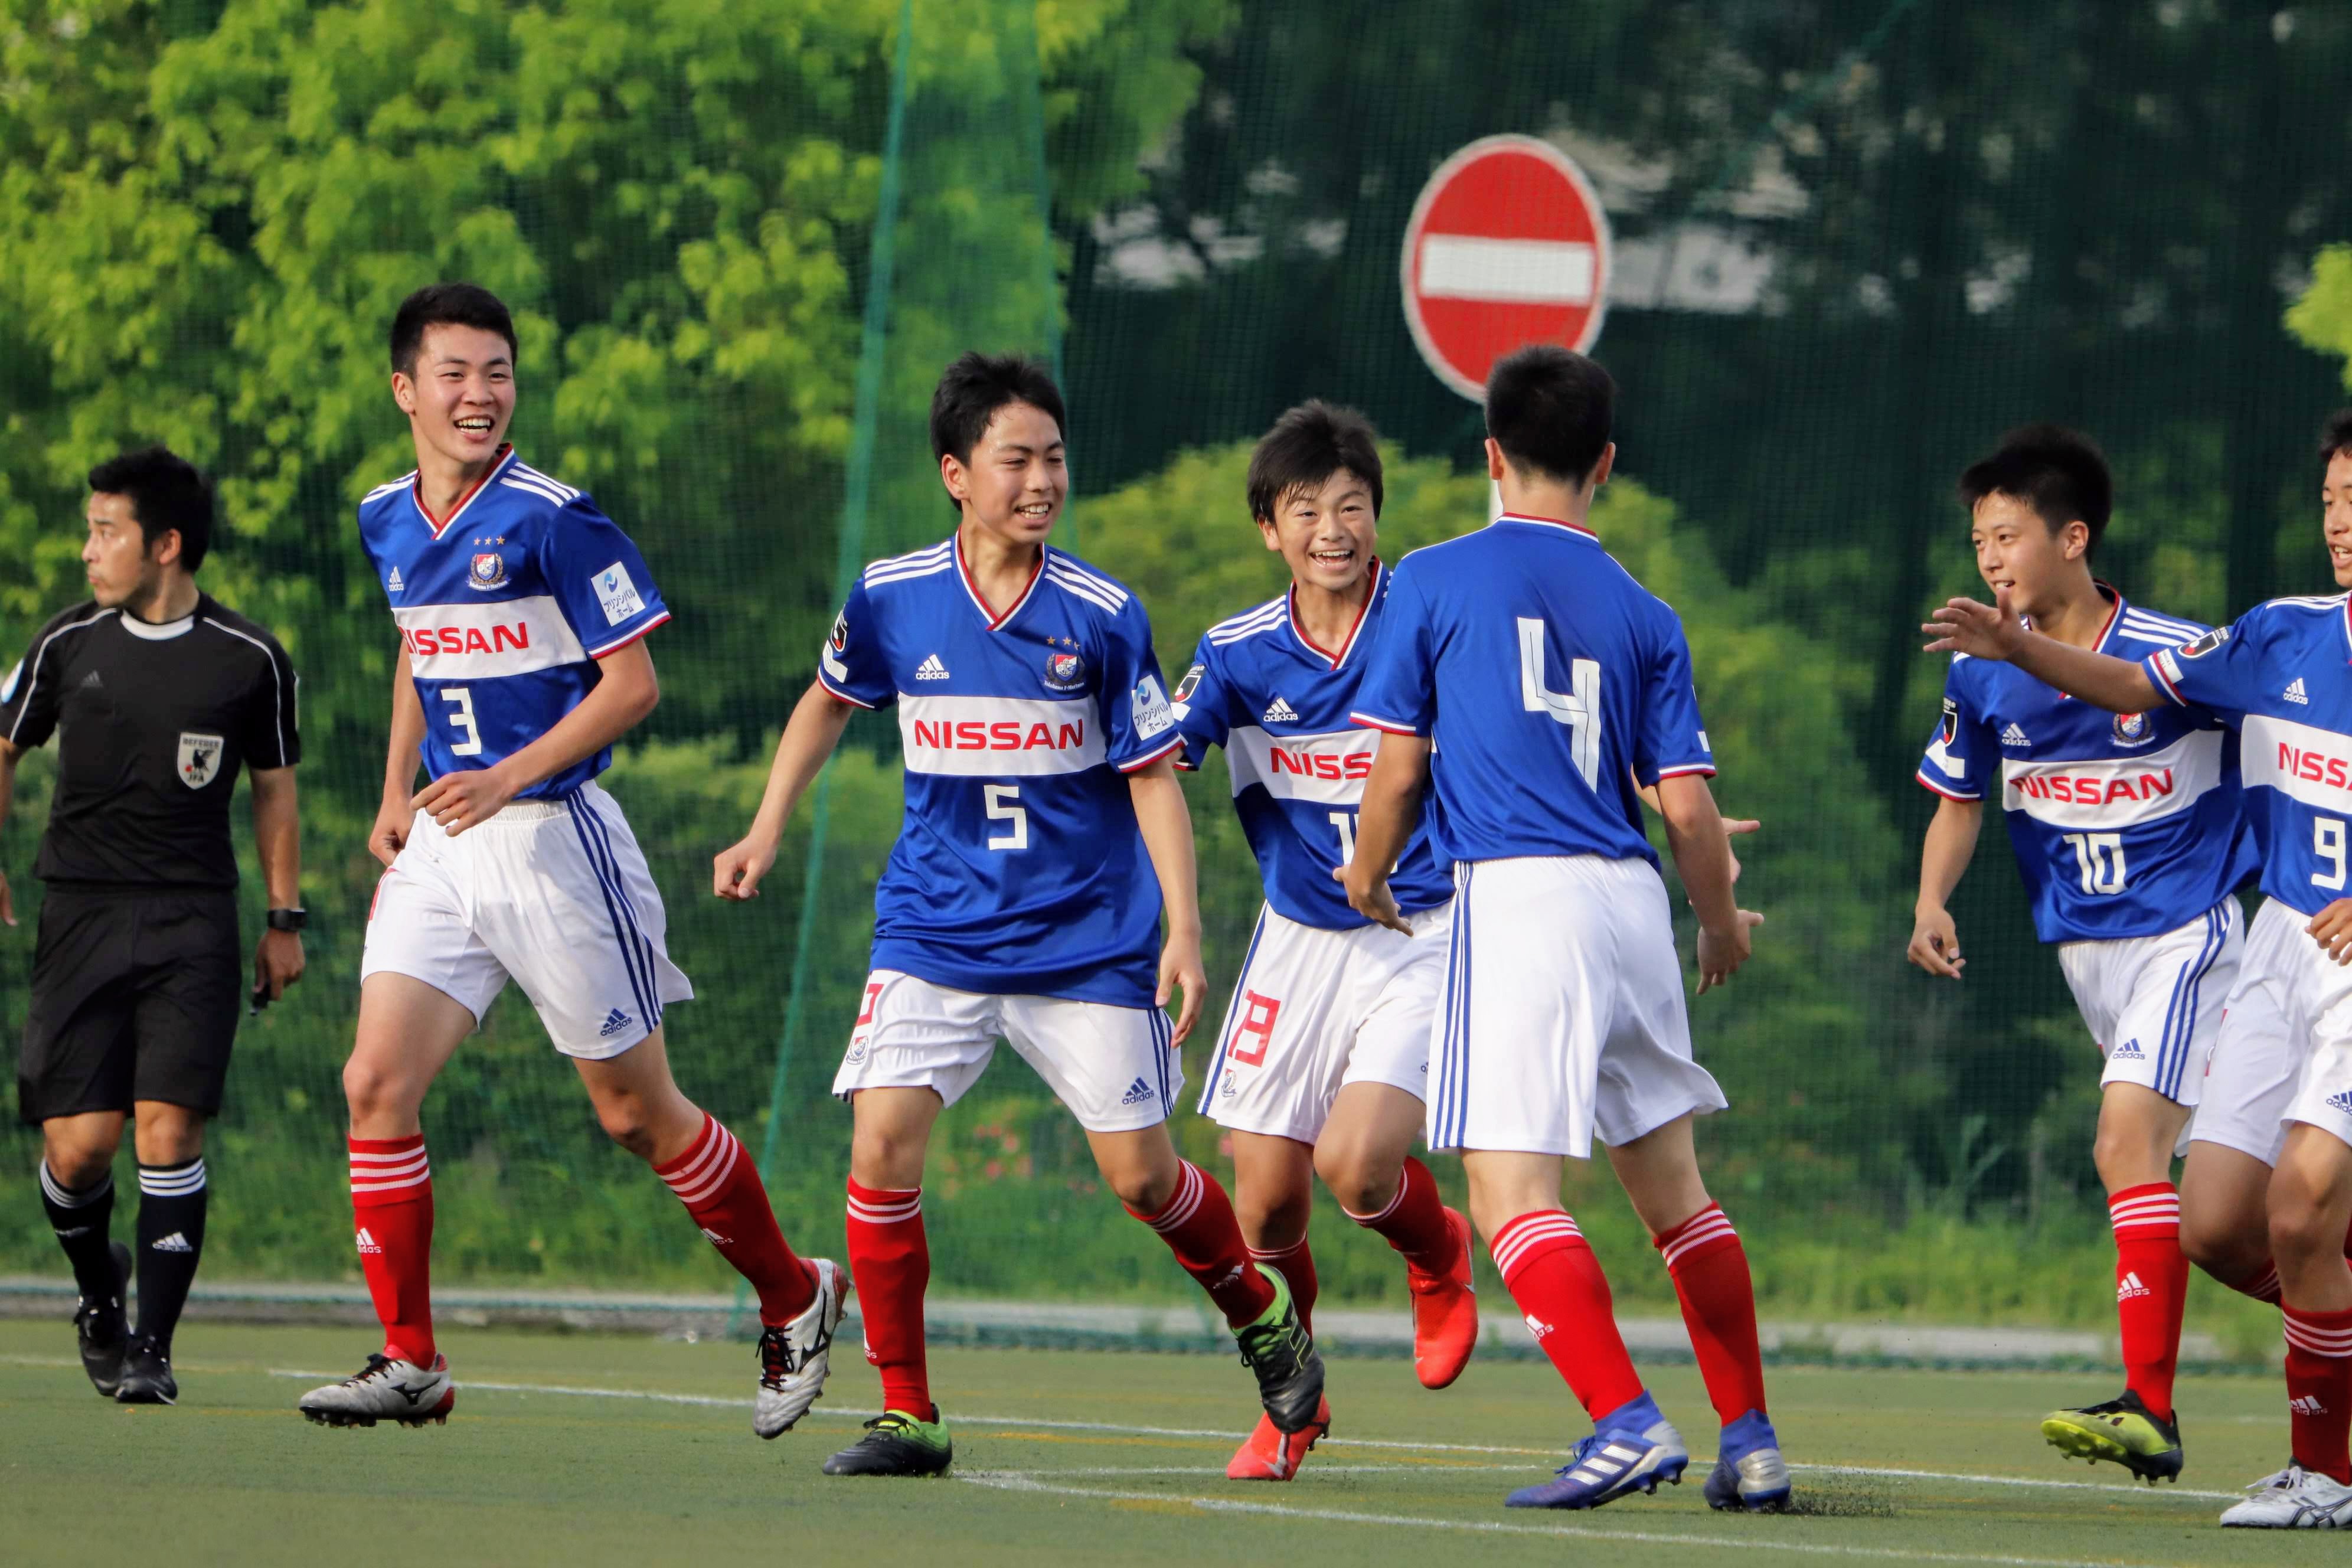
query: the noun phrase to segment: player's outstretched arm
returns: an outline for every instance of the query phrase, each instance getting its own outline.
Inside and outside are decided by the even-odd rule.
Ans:
[[[660,697],[650,650],[641,639],[625,646],[598,659],[599,679],[576,706],[536,741],[488,769],[456,771],[432,782],[415,796],[415,806],[427,813],[452,837],[489,819],[523,791],[610,746],[652,712]]]
[[[740,902],[757,897],[760,882],[775,863],[783,829],[798,802],[835,751],[855,710],[819,682],[814,680],[792,713],[778,746],[761,805],[747,836],[714,857],[714,894]]]
[[[415,811],[415,784],[426,725],[421,700],[412,679],[408,654],[404,647],[394,661],[391,721],[388,737],[384,782],[378,816],[369,837],[369,850],[388,868],[404,847]]]
[[[1960,953],[1956,926],[1946,904],[1971,859],[1980,830],[1983,810],[1982,803],[1943,797],[1924,837],[1915,923],[1906,955],[1911,963],[1930,973],[1959,980],[1965,963]]]
[[[1681,774],[1662,779],[1657,787],[1669,847],[1699,922],[1699,994],[1727,982],[1749,957],[1751,929],[1764,920],[1760,914],[1738,909],[1733,891],[1732,856],[1720,814],[1703,774]]]
[[[1333,873],[1343,884],[1351,908],[1376,923],[1410,934],[1412,930],[1400,912],[1387,882],[1417,820],[1422,795],[1428,778],[1431,741],[1425,737],[1384,731],[1360,802],[1354,851],[1350,860]]]
[[[12,806],[17,761],[22,754],[21,748],[5,740],[0,740],[0,826],[4,826]],[[17,924],[14,912],[12,896],[5,874],[0,872],[0,923],[12,927]]]
[[[1926,646],[1927,652],[1955,652],[2013,664],[2037,679],[2094,706],[2116,712],[2142,712],[2161,705],[2164,700],[2140,665],[2063,643],[2024,627],[2012,610],[2005,590],[1992,606],[1961,596],[1933,611],[1921,630],[1935,639]]]
[[[1172,1034],[1172,1044],[1181,1045],[1202,1012],[1206,983],[1202,952],[1202,922],[1198,899],[1194,843],[1186,804],[1171,760],[1163,759],[1128,775],[1137,822],[1162,890],[1167,932],[1160,966],[1156,1005],[1164,1007],[1180,988],[1182,999]]]

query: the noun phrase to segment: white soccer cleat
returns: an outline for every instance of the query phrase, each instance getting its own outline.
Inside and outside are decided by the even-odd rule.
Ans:
[[[821,1394],[829,1369],[829,1353],[835,1330],[843,1320],[851,1283],[845,1270],[832,1259],[809,1259],[816,1277],[816,1295],[811,1305],[787,1325],[765,1329],[757,1349],[761,1369],[755,1402],[753,1427],[760,1438],[772,1439],[793,1427]]]
[[[2293,1462],[2286,1468],[2247,1488],[2248,1499],[2224,1510],[2219,1521],[2225,1527],[2286,1529],[2330,1529],[2352,1527],[2352,1488]]]
[[[299,1412],[313,1423],[339,1426],[373,1426],[382,1419],[410,1426],[445,1423],[455,1404],[456,1391],[445,1356],[437,1354],[430,1368],[373,1353],[361,1372],[341,1381],[311,1390],[298,1402]]]

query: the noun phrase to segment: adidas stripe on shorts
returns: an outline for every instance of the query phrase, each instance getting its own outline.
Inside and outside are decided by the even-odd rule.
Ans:
[[[2249,929],[2239,973],[2215,1037],[2204,1092],[2190,1129],[2190,1139],[2222,1144],[2275,1164],[2289,1121],[2312,1122],[2352,1144],[2352,968],[2335,963],[2305,931],[2309,918],[2274,900],[2264,900]]]
[[[1160,1009],[1033,995],[976,994],[947,987],[903,972],[885,969],[870,973],[853,1034],[831,1091],[843,1100],[872,1088],[929,1088],[950,1107],[981,1079],[1001,1037],[1032,1067],[1086,1130],[1099,1132],[1136,1131],[1167,1121],[1184,1081],[1180,1056],[1171,1042],[1172,1026]]]
[[[2147,937],[2064,942],[2056,947],[2060,964],[2087,1028],[2105,1058],[2101,1084],[2129,1083],[2147,1088],[2183,1106],[2197,1107],[2205,1083],[2207,1064],[2244,950],[2243,923],[2235,898],[2225,898],[2213,909],[2171,931]]]
[[[605,1059],[629,1049],[659,1026],[664,1006],[693,996],[691,983],[665,953],[665,910],[646,864],[615,801],[592,782],[562,800],[512,802],[492,818],[452,838],[420,811],[404,847],[380,881],[370,916],[361,976],[394,972],[422,980],[468,1007],[478,1024],[510,978],[528,994],[557,1050],[577,1058]]]
[[[1388,1084],[1426,1100],[1432,1022],[1444,978],[1451,905],[1407,916],[1412,936],[1376,924],[1339,931],[1307,925],[1265,907],[1254,931],[1197,1109],[1228,1129],[1315,1142],[1343,1085],[1366,1081]]]

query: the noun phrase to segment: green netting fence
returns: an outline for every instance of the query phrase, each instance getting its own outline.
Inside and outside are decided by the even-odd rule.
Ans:
[[[125,443],[166,439],[221,477],[227,525],[205,585],[279,631],[303,674],[309,979],[244,1033],[214,1144],[210,1280],[352,1279],[339,1140],[394,637],[350,521],[355,497],[412,466],[386,388],[381,334],[397,300],[434,278],[474,278],[518,306],[524,337],[516,440],[528,460],[590,490],[637,538],[678,618],[654,643],[666,700],[608,777],[648,851],[698,1001],[669,1015],[680,1079],[760,1152],[787,1230],[811,1250],[837,1248],[849,1117],[824,1091],[859,994],[876,879],[899,819],[894,725],[861,718],[754,906],[711,899],[709,859],[750,820],[775,736],[856,565],[948,531],[922,424],[931,379],[963,347],[1026,349],[1065,372],[1076,494],[1066,542],[1142,594],[1171,672],[1207,625],[1279,589],[1241,501],[1247,444],[1287,404],[1316,395],[1363,407],[1391,442],[1384,554],[1475,527],[1486,514],[1476,411],[1421,363],[1401,309],[1398,258],[1415,195],[1450,153],[1496,132],[1543,136],[1586,171],[1616,238],[1599,355],[1623,387],[1620,472],[1596,518],[1612,551],[1684,614],[1729,810],[1764,819],[1740,887],[1769,917],[1753,968],[1694,1007],[1698,1046],[1735,1102],[1702,1133],[1712,1182],[1748,1237],[1768,1316],[2102,1321],[2105,1217],[2089,1157],[2096,1065],[2050,954],[2032,944],[2006,850],[1991,834],[1956,905],[1972,963],[1963,985],[1935,984],[1903,965],[1925,796],[1910,780],[1941,677],[1912,632],[1925,605],[1974,583],[1951,478],[2011,424],[2052,417],[2090,428],[2116,460],[2121,500],[2101,569],[2149,605],[2212,620],[2274,593],[2325,589],[2307,444],[2352,352],[2352,185],[2342,9],[2213,0],[1591,0],[1569,7],[1512,0],[739,0],[303,4],[296,0],[0,0],[0,641],[12,646],[76,597],[82,472]],[[479,1284],[716,1290],[730,1280],[657,1183],[604,1141],[571,1074],[513,994],[447,1071],[426,1112],[440,1191],[437,1279]],[[1076,1129],[1009,1057],[943,1123],[928,1181],[940,1292],[1034,1293],[1041,1254],[1060,1299],[1180,1299],[1187,1287],[1099,1186]],[[1258,892],[1215,765],[1192,782],[1213,989],[1230,983]],[[0,1130],[0,1272],[63,1273],[32,1194],[35,1134]],[[1628,1302],[1664,1304],[1666,1281],[1602,1173],[1574,1195]],[[1402,1300],[1390,1255],[1326,1207],[1315,1227],[1328,1300]],[[0,852],[24,911],[49,774],[35,755]],[[0,1027],[21,1026],[30,925],[0,937]],[[1220,1165],[1217,1128],[1184,1115],[1187,1152]]]

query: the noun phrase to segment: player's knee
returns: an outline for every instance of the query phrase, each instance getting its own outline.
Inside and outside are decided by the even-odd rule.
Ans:
[[[1107,1183],[1125,1206],[1139,1214],[1155,1215],[1161,1211],[1174,1196],[1179,1176],[1177,1172],[1164,1172],[1140,1166],[1103,1172]]]
[[[114,1151],[111,1147],[89,1142],[52,1138],[46,1142],[44,1158],[51,1174],[59,1184],[70,1192],[81,1192],[100,1183],[110,1171]]]
[[[1339,1152],[1327,1158],[1318,1150],[1318,1170],[1325,1184],[1344,1211],[1352,1215],[1376,1215],[1395,1196],[1401,1172],[1395,1168],[1381,1169],[1353,1150]]]
[[[2210,1219],[2193,1218],[2184,1211],[2179,1236],[2180,1249],[2188,1261],[2217,1279],[2232,1286],[2261,1267],[2267,1256],[2267,1233],[2262,1227],[2213,1223]]]
[[[403,1077],[373,1060],[356,1055],[346,1063],[342,1076],[344,1094],[352,1122],[357,1125],[406,1110],[407,1086]]]
[[[1293,1246],[1305,1235],[1311,1210],[1311,1196],[1306,1192],[1265,1193],[1236,1190],[1234,1200],[1239,1224],[1252,1245],[1264,1248]]]
[[[2344,1238],[2341,1226],[2331,1227],[2320,1196],[2283,1171],[2280,1179],[2273,1181],[2269,1196],[2269,1238],[2273,1256],[2284,1264],[2301,1259],[2337,1256]]]
[[[616,1144],[643,1159],[652,1159],[656,1142],[656,1119],[644,1100],[633,1095],[599,1100],[595,1109],[603,1129]]]

